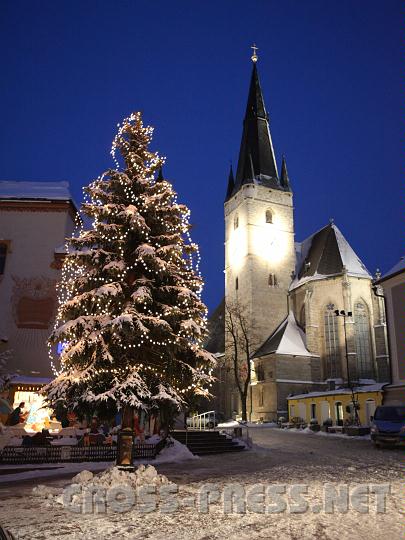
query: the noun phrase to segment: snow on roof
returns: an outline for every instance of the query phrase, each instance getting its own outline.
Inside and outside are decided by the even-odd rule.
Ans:
[[[356,254],[339,229],[334,223],[330,223],[325,227],[316,232],[301,243],[295,243],[297,264],[296,265],[295,277],[290,286],[291,291],[306,282],[323,279],[336,275],[342,274],[344,268],[351,276],[371,278],[370,274],[365,266]]]
[[[401,259],[387,272],[378,280],[378,282],[383,281],[403,271],[405,271],[405,257],[401,257]]]
[[[65,181],[50,182],[42,181],[0,181],[0,199],[23,199],[60,200],[69,200],[73,202],[73,199],[69,189],[69,183]]]
[[[66,244],[62,244],[54,249],[54,253],[57,254],[66,254],[67,250],[66,248]]]
[[[39,377],[20,375],[15,375],[11,380],[11,384],[40,385],[44,385],[50,383],[52,379],[51,378],[43,377]]]
[[[298,325],[292,311],[290,311],[288,316],[261,346],[252,357],[256,358],[274,353],[275,354],[311,357],[318,356],[308,351],[306,347],[306,337],[304,332]]]
[[[338,389],[326,391],[317,391],[301,394],[299,394],[287,397],[287,399],[294,399],[307,398],[327,396],[336,395],[344,395],[351,394],[351,388],[338,388]],[[353,389],[354,394],[359,393],[374,392],[381,391],[383,387],[386,383],[376,383],[374,384],[355,387]]]

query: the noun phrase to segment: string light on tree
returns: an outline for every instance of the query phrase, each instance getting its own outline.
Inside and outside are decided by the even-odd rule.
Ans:
[[[116,167],[105,172],[84,189],[85,195],[82,212],[93,224],[86,228],[83,219],[76,233],[67,242],[61,282],[58,287],[58,312],[54,330],[49,341],[49,350],[56,379],[46,388],[51,404],[63,398],[69,406],[90,412],[96,408],[108,412],[127,405],[144,410],[155,410],[168,405],[179,409],[188,394],[207,394],[215,361],[213,356],[201,347],[206,336],[207,310],[201,299],[203,283],[199,270],[200,257],[197,245],[191,241],[188,207],[178,203],[172,185],[160,174],[165,159],[149,150],[153,129],[143,126],[141,113],[133,113],[120,124],[112,145],[111,154]],[[55,342],[64,344],[56,369],[53,353]]]

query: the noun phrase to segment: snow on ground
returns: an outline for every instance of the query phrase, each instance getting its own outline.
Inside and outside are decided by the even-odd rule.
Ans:
[[[72,483],[71,479],[53,481],[45,488],[38,489],[36,495],[32,493],[33,484],[25,487],[21,484],[0,489],[0,523],[10,529],[21,540],[85,540],[117,538],[139,540],[210,540],[218,539],[245,540],[276,538],[282,540],[349,540],[356,538],[399,540],[403,538],[404,494],[403,471],[405,459],[402,452],[395,450],[380,451],[357,440],[347,443],[348,439],[317,436],[295,436],[295,430],[278,430],[256,429],[252,431],[256,448],[247,452],[209,456],[179,463],[156,465],[156,470],[178,485],[177,507],[168,513],[157,510],[142,514],[135,509],[120,513],[115,512],[78,514],[69,511],[57,501],[61,488]],[[304,497],[310,507],[303,513],[295,511],[290,498],[281,495],[287,502],[287,508],[279,513],[260,513],[251,508],[244,513],[224,513],[223,494],[229,484],[238,484],[246,493],[258,484],[286,486],[288,495],[291,484],[308,485],[308,495]],[[375,513],[375,496],[370,495],[370,511],[362,514],[350,505],[348,512],[327,513],[323,507],[325,482],[336,488],[347,485],[350,490],[361,484],[380,485],[389,484],[392,493],[387,497],[386,513]],[[206,483],[216,484],[221,497],[210,505],[208,514],[198,510],[198,503]],[[93,477],[85,473],[75,481],[86,487]]]
[[[332,433],[320,431],[316,432],[312,431],[309,427],[302,429],[298,429],[292,428],[287,431],[294,433],[312,435],[330,437],[342,438],[348,440],[356,440],[371,441],[371,435],[357,436],[349,436],[345,434],[341,433]]]
[[[113,462],[83,462],[81,463],[70,463],[48,464],[38,465],[34,464],[14,465],[1,465],[0,469],[22,469],[21,473],[3,474],[0,475],[0,485],[11,482],[14,480],[25,480],[33,478],[57,477],[62,474],[77,473],[86,469],[95,472],[103,470],[110,467]],[[137,460],[137,464],[155,464],[178,463],[190,460],[198,460],[199,458],[190,452],[188,448],[177,440],[173,440],[173,444],[164,448],[155,459],[147,460],[148,459]],[[27,471],[27,469],[35,469],[39,469]]]
[[[235,420],[229,420],[229,421],[218,424],[217,428],[229,428],[238,427],[261,428],[274,428],[278,427],[278,424],[273,422],[262,423],[246,422],[239,422]]]

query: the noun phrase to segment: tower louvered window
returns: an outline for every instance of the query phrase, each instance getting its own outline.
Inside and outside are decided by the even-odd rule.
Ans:
[[[356,302],[354,311],[355,333],[355,341],[357,360],[357,374],[359,378],[372,379],[375,377],[373,363],[371,348],[370,329],[370,325],[368,311],[366,305],[362,302]]]
[[[334,304],[328,304],[324,313],[324,329],[325,339],[326,361],[326,378],[337,378],[341,376],[339,348],[338,331],[338,322],[334,312]]]
[[[266,210],[265,217],[266,219],[266,223],[273,223],[273,216],[271,210],[267,209],[269,210]]]
[[[277,287],[278,284],[276,275],[274,273],[270,273],[269,275],[268,282],[269,287]]]
[[[234,229],[237,229],[239,225],[239,219],[238,215],[235,215],[234,220]]]

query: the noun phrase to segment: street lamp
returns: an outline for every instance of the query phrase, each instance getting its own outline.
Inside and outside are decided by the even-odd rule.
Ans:
[[[133,408],[129,406],[125,406],[122,415],[122,421],[121,428],[118,432],[117,443],[117,453],[116,464],[119,468],[131,471],[135,469],[133,463],[134,433],[134,413]]]
[[[343,316],[344,320],[344,325],[345,351],[346,357],[347,379],[348,386],[351,391],[353,408],[354,408],[355,421],[357,425],[360,425],[360,422],[357,409],[357,406],[354,395],[353,386],[350,376],[349,362],[348,347],[346,327],[346,318],[352,318],[352,312],[350,311],[346,312],[345,310],[340,310],[336,309],[334,312],[337,317]]]

